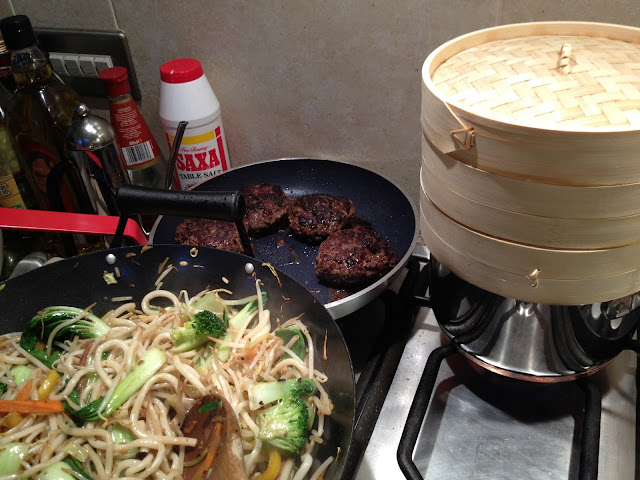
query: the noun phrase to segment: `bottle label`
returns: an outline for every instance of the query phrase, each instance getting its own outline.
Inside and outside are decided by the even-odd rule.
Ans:
[[[141,169],[151,166],[157,161],[157,154],[154,154],[152,143],[148,141],[137,145],[121,148],[127,167],[132,170]]]
[[[190,136],[184,134],[176,161],[176,169],[174,177],[174,186],[180,190],[186,190],[208,179],[229,169],[227,149],[221,121],[220,119],[207,126],[206,132]],[[169,145],[172,145],[174,137],[168,134]]]
[[[160,154],[159,148],[137,106],[132,98],[120,103],[114,103],[110,104],[111,121],[116,131],[117,141],[121,148],[127,167],[128,168],[134,170],[146,168],[152,166],[157,160]]]
[[[17,183],[12,175],[8,175],[6,176],[0,176],[0,207],[11,208],[26,208],[23,200],[20,194]]]

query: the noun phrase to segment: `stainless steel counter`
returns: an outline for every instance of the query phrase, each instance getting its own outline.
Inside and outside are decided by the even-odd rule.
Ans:
[[[472,366],[457,354],[443,362],[438,375],[433,399],[428,409],[413,457],[416,465],[425,479],[451,480],[474,479],[562,479],[577,478],[582,412],[584,395],[576,383],[534,384],[506,379]],[[404,479],[396,458],[399,442],[415,392],[430,352],[445,342],[431,310],[423,307],[420,312],[376,425],[356,475],[356,480]],[[636,404],[636,354],[626,350],[592,377],[602,392],[602,416],[598,479],[635,479]]]

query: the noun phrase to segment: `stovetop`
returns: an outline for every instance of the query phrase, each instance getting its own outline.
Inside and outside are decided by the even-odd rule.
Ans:
[[[585,393],[581,382],[538,384],[505,378],[474,365],[456,352],[443,361],[437,374],[434,393],[422,422],[412,458],[421,476],[426,479],[562,479],[585,478],[580,472],[580,441],[584,424]],[[403,345],[391,342],[391,356],[396,355],[400,360],[381,407],[368,441],[355,436],[365,447],[360,461],[354,469],[354,479],[359,480],[404,479],[396,456],[412,403],[428,358],[433,350],[448,343],[429,308],[423,307],[418,310]],[[636,387],[637,355],[630,351],[625,351],[599,371],[588,377],[602,394],[602,414],[600,418],[600,447],[598,459],[598,479],[640,479],[636,469]],[[360,338],[355,342],[349,329],[356,330],[351,320],[343,329],[354,358],[354,366],[360,380],[370,374],[366,362],[360,365],[358,358],[367,357],[366,351],[375,353],[375,342]],[[370,311],[362,313],[372,331],[380,320],[376,316],[376,307],[372,305]],[[428,258],[428,250],[417,247],[415,256],[421,260]],[[366,407],[363,416],[375,417],[379,412]],[[386,374],[379,361],[373,368]]]

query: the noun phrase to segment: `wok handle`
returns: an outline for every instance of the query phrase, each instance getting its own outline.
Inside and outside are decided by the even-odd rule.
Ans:
[[[245,203],[243,195],[238,191],[185,191],[161,190],[131,185],[121,185],[116,195],[116,202],[121,213],[121,223],[134,214],[147,215],[156,215],[160,212],[165,215],[197,217],[234,222],[237,226],[241,241],[246,255],[254,256],[243,221],[245,210]],[[119,246],[121,241],[120,223],[110,247]]]
[[[63,233],[71,233],[105,235],[112,235],[118,224],[118,217],[112,216],[37,210],[30,210],[0,207],[0,229],[10,229],[30,231],[41,231]],[[133,241],[139,245],[147,245],[147,239],[137,222],[129,219],[123,232],[123,236]]]

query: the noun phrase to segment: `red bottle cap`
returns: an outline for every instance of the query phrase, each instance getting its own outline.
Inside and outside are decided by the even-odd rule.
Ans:
[[[166,83],[186,83],[197,79],[204,75],[200,60],[189,58],[183,58],[170,61],[163,64],[160,68],[161,80]]]
[[[130,88],[128,80],[128,73],[126,67],[116,66],[117,67],[112,67],[102,70],[98,75],[103,82],[107,95],[113,97],[123,95],[130,92]]]

